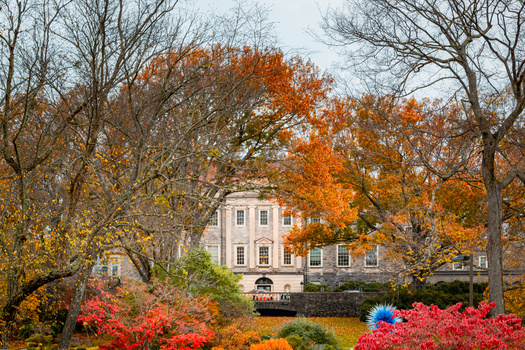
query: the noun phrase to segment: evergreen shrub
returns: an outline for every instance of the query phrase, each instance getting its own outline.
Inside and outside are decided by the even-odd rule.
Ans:
[[[367,282],[355,280],[351,280],[346,282],[342,285],[335,289],[334,292],[342,292],[348,290],[358,290],[362,292],[385,292],[391,289],[391,283],[387,282],[388,283],[371,282],[367,283]]]
[[[245,317],[249,318],[255,316],[255,310],[253,301],[245,297],[244,293],[240,288],[238,284],[243,275],[236,275],[229,269],[225,266],[220,266],[211,260],[211,254],[202,249],[194,249],[189,251],[178,260],[175,266],[171,268],[169,277],[165,275],[162,269],[157,269],[156,274],[160,279],[168,277],[171,285],[192,294],[196,296],[209,296],[214,301],[218,303],[221,313],[220,322],[227,325],[233,319]]]
[[[337,346],[337,340],[334,333],[325,329],[322,325],[310,320],[303,318],[298,318],[284,325],[277,335],[277,338],[285,338],[294,349],[307,349],[310,347],[305,347],[308,343],[308,346],[314,344],[323,344],[335,347]]]
[[[319,284],[307,283],[304,288],[304,292],[332,292],[332,288],[327,285],[323,284]]]

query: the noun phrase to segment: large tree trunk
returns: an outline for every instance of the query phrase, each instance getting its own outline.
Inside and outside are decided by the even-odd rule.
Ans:
[[[125,248],[127,255],[137,270],[141,277],[143,283],[149,283],[152,277],[151,270],[150,260],[149,260],[143,256],[139,255],[135,255],[133,251],[129,248]]]
[[[60,339],[58,346],[58,350],[68,350],[70,342],[78,320],[79,312],[80,308],[80,304],[84,295],[87,283],[92,270],[93,265],[90,264],[80,272],[73,297],[70,303],[68,313],[66,320]]]
[[[502,189],[500,184],[495,175],[495,143],[492,138],[484,139],[485,143],[483,154],[482,169],[483,179],[487,193],[488,207],[487,230],[487,249],[488,275],[490,302],[494,302],[496,305],[492,312],[493,315],[505,314],[503,289],[502,252],[502,246],[501,242],[502,234],[501,230],[502,210]]]
[[[18,308],[23,301],[30,295],[41,287],[52,282],[74,275],[78,270],[80,266],[80,258],[75,263],[64,269],[51,271],[45,275],[39,275],[23,284],[16,293],[9,295],[3,307],[0,311],[0,316],[5,323],[5,329],[0,340],[0,345],[8,349],[9,340],[11,336]]]
[[[487,234],[487,248],[488,276],[490,301],[495,303],[496,307],[493,311],[493,315],[505,314],[503,290],[503,276],[501,234],[502,191],[496,186],[486,186],[488,199],[488,211]]]
[[[0,313],[2,316],[4,321],[8,324],[14,321],[19,306],[26,298],[41,287],[52,282],[74,275],[79,270],[81,261],[79,258],[75,263],[63,269],[53,270],[44,275],[37,276],[23,284],[16,293],[8,297]]]
[[[412,285],[418,290],[426,290],[427,278],[421,278],[417,276],[413,275],[415,276],[412,276],[413,280]]]

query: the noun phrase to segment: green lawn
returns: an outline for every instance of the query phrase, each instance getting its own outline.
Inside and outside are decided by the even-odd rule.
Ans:
[[[353,348],[357,342],[359,337],[368,331],[368,326],[357,318],[325,317],[313,317],[309,319],[324,325],[326,329],[334,331],[339,340],[340,346],[344,349]],[[256,331],[261,335],[275,335],[285,323],[289,322],[295,318],[292,317],[258,317],[249,323],[237,326],[246,331]]]

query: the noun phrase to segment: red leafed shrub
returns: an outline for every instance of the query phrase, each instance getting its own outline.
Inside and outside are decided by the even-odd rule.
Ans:
[[[134,282],[129,281],[113,295],[100,289],[99,295],[86,302],[83,306],[79,321],[96,329],[99,334],[106,334],[114,337],[109,344],[98,346],[103,350],[157,349],[162,350],[191,350],[196,349],[209,341],[213,337],[213,332],[208,326],[214,322],[218,312],[216,305],[206,298],[190,298],[182,295],[167,284],[158,282],[154,288]]]
[[[459,312],[461,302],[442,311],[437,306],[429,306],[419,303],[414,303],[412,310],[394,310],[394,315],[403,318],[408,322],[392,325],[382,322],[379,328],[360,337],[355,349],[360,350],[404,349],[425,350],[449,349],[460,350],[474,349],[478,350],[489,349],[525,349],[525,331],[522,326],[522,320],[514,315],[500,315],[496,317],[486,317],[494,304],[481,303],[477,309],[468,307],[464,312]]]

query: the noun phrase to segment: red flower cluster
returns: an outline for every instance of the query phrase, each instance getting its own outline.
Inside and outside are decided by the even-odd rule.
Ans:
[[[382,322],[379,328],[360,337],[355,350],[393,350],[400,349],[427,350],[448,349],[452,350],[517,349],[525,349],[525,330],[522,326],[522,320],[514,315],[500,315],[496,317],[486,317],[494,304],[481,303],[478,309],[468,307],[464,312],[460,312],[461,302],[442,311],[437,306],[429,306],[419,303],[414,303],[412,310],[394,310],[394,316],[401,317],[408,321],[392,325]]]

